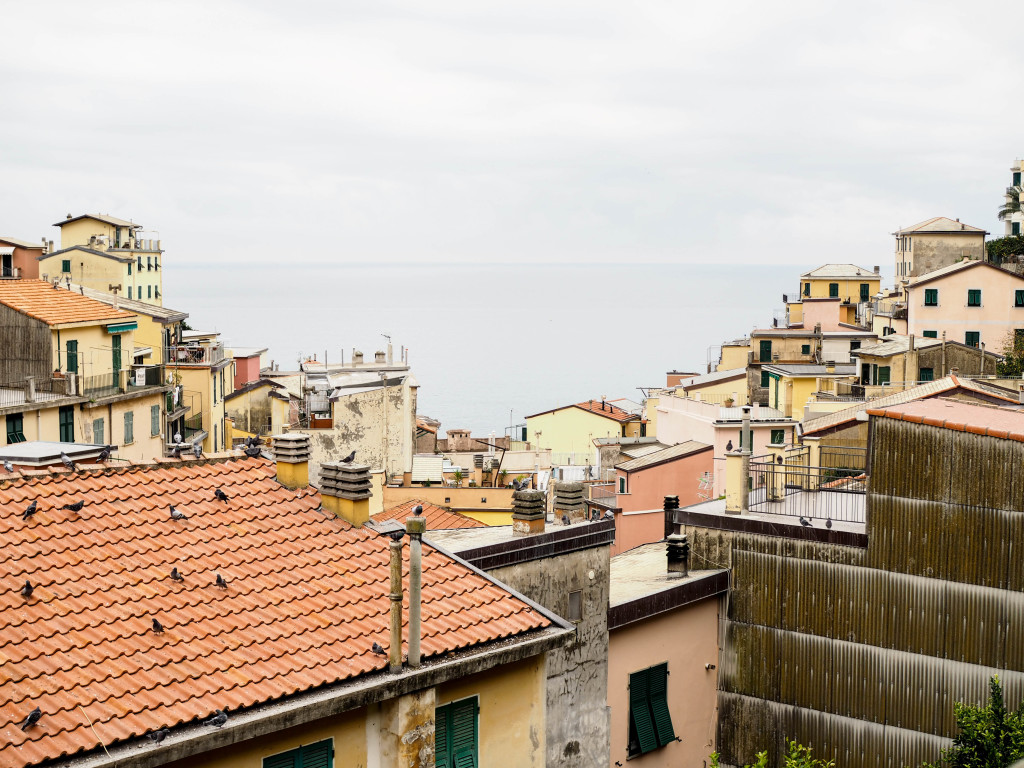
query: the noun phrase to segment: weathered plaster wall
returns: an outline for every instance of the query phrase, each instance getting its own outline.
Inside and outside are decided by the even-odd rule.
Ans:
[[[491,570],[491,575],[563,617],[568,615],[569,592],[582,591],[583,620],[579,622],[576,642],[547,653],[547,765],[580,768],[609,765],[609,712],[607,707],[608,653],[607,611],[609,591],[609,547],[603,546]]]

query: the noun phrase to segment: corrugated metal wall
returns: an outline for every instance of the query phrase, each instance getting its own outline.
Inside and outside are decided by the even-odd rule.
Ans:
[[[862,549],[687,526],[696,561],[732,567],[733,589],[722,634],[719,746],[725,764],[744,765],[762,748],[779,757],[788,737],[813,747],[817,755],[834,756],[841,768],[903,767],[935,759],[955,734],[954,701],[982,704],[987,698],[989,677],[998,673],[1005,685],[1008,704],[1015,706],[1024,694],[1024,577],[1018,554],[1024,545],[1024,444],[883,418],[873,423],[872,477],[868,502],[868,548]]]

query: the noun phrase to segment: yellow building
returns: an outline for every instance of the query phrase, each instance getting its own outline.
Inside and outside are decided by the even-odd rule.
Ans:
[[[170,389],[161,366],[133,366],[137,315],[39,280],[0,280],[0,333],[9,352],[0,358],[0,408],[7,443],[30,441],[77,442],[116,446],[118,458],[141,460],[162,456],[165,395]]]
[[[844,303],[851,304],[870,301],[880,290],[881,278],[879,267],[875,267],[873,272],[852,264],[827,264],[800,275],[800,298],[840,298]]]
[[[180,393],[180,399],[172,405],[173,425],[172,442],[177,443],[176,435],[181,435],[181,445],[190,446],[199,442],[205,452],[221,451],[228,447],[225,426],[225,397],[233,391],[234,361],[225,351],[218,333],[184,331],[179,342],[166,349],[166,367],[172,382]]]
[[[43,479],[0,472],[0,509],[22,511],[27,498],[39,499],[36,517],[9,514],[0,519],[6,554],[12,561],[30,561],[34,593],[0,608],[0,621],[23,630],[8,634],[2,695],[13,704],[2,709],[0,727],[17,736],[0,743],[0,765],[36,768],[77,754],[95,768],[135,765],[212,768],[511,766],[541,768],[546,765],[548,660],[555,651],[578,644],[576,627],[465,563],[430,546],[422,546],[421,569],[411,569],[415,551],[407,534],[401,542],[323,510],[334,507],[360,517],[369,501],[343,488],[286,487],[274,476],[308,474],[296,444],[282,463],[234,455],[109,470],[58,471]],[[41,715],[37,723],[19,728],[28,712],[22,692],[29,689]],[[140,643],[161,660],[139,675]],[[97,581],[102,576],[102,598],[124,610],[96,610]],[[77,676],[65,675],[68,659],[90,659]],[[49,637],[51,652],[34,653],[39,636]],[[390,574],[404,568],[412,575],[392,587]],[[118,547],[95,531],[122,532]],[[86,502],[80,513],[62,506],[77,499]],[[355,478],[362,483],[366,468],[354,466]],[[168,519],[173,504],[185,517]]]
[[[856,365],[852,363],[841,364],[828,363],[820,364],[766,365],[762,367],[762,373],[767,379],[768,398],[767,405],[781,412],[788,418],[799,420],[803,419],[805,406],[812,401],[817,393],[832,395],[847,394],[848,390],[841,392],[840,382],[851,386],[856,380]]]
[[[750,359],[750,355],[752,351],[751,339],[747,338],[729,342],[722,344],[721,349],[719,362],[715,369],[720,372],[728,370],[732,370],[747,366]]]
[[[61,229],[61,248],[39,256],[39,275],[45,280],[69,281],[101,291],[113,292],[115,286],[120,297],[161,305],[163,293],[162,279],[163,255],[160,240],[141,237],[144,233],[141,225],[106,215],[84,215],[73,217],[69,214],[67,219],[54,225]]]
[[[534,447],[552,450],[552,464],[593,464],[595,460],[594,439],[606,437],[635,437],[646,436],[646,424],[641,416],[631,413],[604,400],[592,400],[539,413],[526,417],[527,433]]]
[[[746,367],[729,370],[721,370],[714,373],[706,374],[683,381],[675,390],[675,396],[684,397],[727,406],[743,406],[749,403]]]

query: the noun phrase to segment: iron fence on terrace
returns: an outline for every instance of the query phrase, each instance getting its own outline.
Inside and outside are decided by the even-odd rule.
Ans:
[[[797,463],[789,464],[768,460],[751,461],[749,507],[752,512],[802,517],[811,522],[828,520],[859,523],[866,523],[865,508],[867,478],[863,469],[852,466],[813,466]],[[853,452],[843,455],[829,453],[827,459],[838,464],[857,462]]]

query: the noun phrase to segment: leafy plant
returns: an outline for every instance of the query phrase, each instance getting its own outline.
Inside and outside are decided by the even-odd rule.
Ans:
[[[939,768],[944,765],[953,768],[1005,768],[1024,756],[1024,701],[1016,710],[1008,711],[1005,705],[1002,686],[997,675],[989,680],[989,701],[985,706],[979,707],[958,702],[954,706],[955,717],[960,733],[954,738],[952,746],[942,751],[939,764],[925,763],[921,768]]]
[[[811,747],[806,747],[794,740],[787,740],[787,752],[784,756],[783,768],[836,768],[834,759],[813,758],[813,751]],[[755,763],[743,768],[768,768],[768,755],[767,751],[757,752]],[[716,752],[709,756],[709,768],[719,768],[720,755]]]
[[[1021,186],[1011,186],[1006,189],[1006,199],[1004,203],[997,212],[997,216],[1000,221],[1004,221],[1010,218],[1015,214],[1022,213],[1022,202],[1021,197],[1024,190]]]
[[[504,487],[506,484],[506,480],[508,472],[503,468],[498,474],[499,486]]]
[[[461,469],[456,469],[453,474],[453,477],[456,487],[460,487],[463,479],[463,474]]]
[[[986,250],[989,260],[994,263],[1000,264],[1006,261],[1016,261],[1018,256],[1024,256],[1024,236],[1008,236],[994,239],[986,243]]]
[[[996,363],[996,371],[998,376],[1010,378],[1019,378],[1024,372],[1024,333],[1019,333],[1014,329],[1010,329],[1006,334],[1003,340],[1001,351],[1004,357],[1004,361]]]

